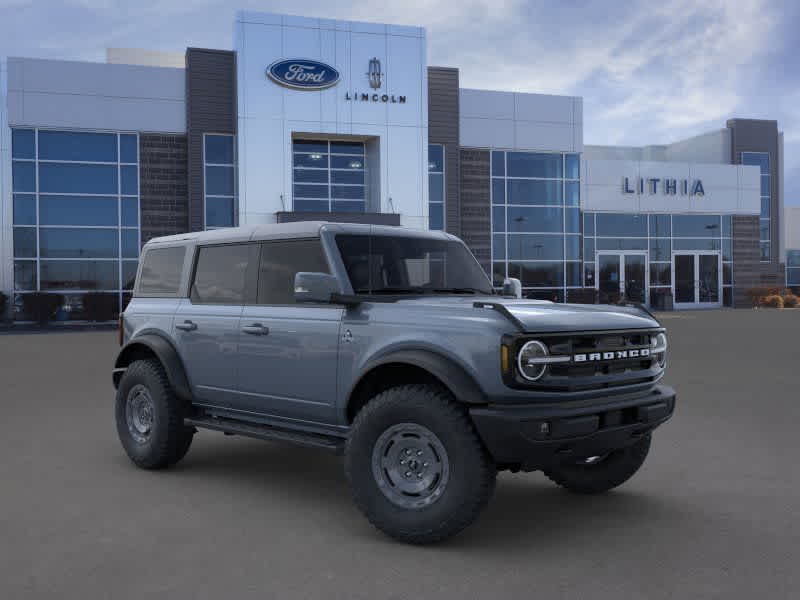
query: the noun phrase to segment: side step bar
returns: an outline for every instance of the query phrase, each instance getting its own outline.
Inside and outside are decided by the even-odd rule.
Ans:
[[[327,450],[339,455],[343,454],[345,443],[345,439],[332,436],[277,428],[268,425],[247,423],[233,419],[203,416],[183,419],[185,424],[201,428],[223,432],[230,435],[240,435],[265,440],[283,441]]]

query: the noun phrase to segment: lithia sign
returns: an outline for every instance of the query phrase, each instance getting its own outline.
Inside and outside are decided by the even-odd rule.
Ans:
[[[271,64],[267,69],[267,77],[278,85],[297,90],[322,90],[335,86],[340,80],[340,74],[338,70],[327,64],[319,61],[308,59],[282,59]],[[365,74],[372,92],[346,91],[344,97],[345,101],[406,104],[406,96],[382,93],[376,92],[382,87],[384,75],[381,69],[381,64],[379,58],[375,57],[369,61],[368,70]]]
[[[648,194],[655,194],[660,191],[665,195],[680,195],[703,196],[705,194],[703,185],[700,179],[691,180],[687,179],[661,178],[650,177],[648,178],[635,178],[623,177],[622,186],[622,192],[625,194],[631,194],[644,195],[646,189]]]

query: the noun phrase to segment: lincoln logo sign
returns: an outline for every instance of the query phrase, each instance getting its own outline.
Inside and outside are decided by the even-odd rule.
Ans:
[[[337,84],[340,78],[339,72],[334,68],[324,63],[312,60],[302,59],[288,59],[276,61],[267,68],[267,76],[277,83],[286,87],[303,90],[317,90],[329,88]]]
[[[675,195],[679,193],[681,195],[704,196],[704,188],[701,180],[697,179],[695,180],[667,178],[657,178],[653,177],[645,178],[635,178],[623,177],[622,188],[623,193],[628,194],[644,195],[646,189],[648,194],[655,194],[660,191],[666,195]]]

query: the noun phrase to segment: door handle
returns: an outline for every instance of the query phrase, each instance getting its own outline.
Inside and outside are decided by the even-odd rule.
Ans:
[[[269,328],[264,326],[259,323],[255,323],[248,326],[244,326],[241,328],[241,332],[253,335],[268,335],[269,331]]]
[[[176,329],[184,331],[192,331],[197,329],[197,324],[189,320],[185,320],[183,323],[179,323],[175,325]]]

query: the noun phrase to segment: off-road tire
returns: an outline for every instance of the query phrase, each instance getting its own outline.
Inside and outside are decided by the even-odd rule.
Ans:
[[[544,470],[545,475],[555,483],[570,491],[582,494],[596,494],[608,491],[624,483],[638,471],[647,457],[651,443],[651,437],[649,433],[633,444],[624,448],[613,451],[597,463],[590,464],[565,463],[555,467]]]
[[[345,469],[356,505],[376,528],[399,541],[415,544],[427,544],[437,542],[455,535],[473,522],[488,502],[493,492],[496,478],[496,466],[482,444],[464,408],[455,401],[450,393],[438,386],[416,384],[394,387],[372,398],[356,416],[347,441],[345,453]],[[439,497],[426,507],[404,508],[390,501],[381,490],[373,470],[373,452],[382,435],[397,424],[409,424],[421,426],[433,433],[444,448],[449,462],[449,477]]]
[[[115,405],[115,415],[117,430],[120,441],[128,456],[138,467],[146,469],[161,469],[173,465],[182,459],[188,451],[194,435],[194,428],[185,426],[183,420],[187,413],[188,405],[176,396],[160,363],[154,359],[134,361],[125,371],[119,383]],[[137,441],[130,430],[126,414],[126,407],[130,392],[137,386],[143,386],[152,399],[152,425],[149,433],[144,441]]]

